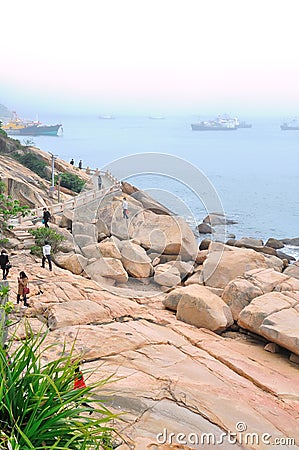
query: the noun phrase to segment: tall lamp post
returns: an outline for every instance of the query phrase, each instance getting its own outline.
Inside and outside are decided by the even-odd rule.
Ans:
[[[55,160],[57,155],[55,155],[50,152],[49,153],[51,156],[52,175],[52,181],[50,189],[50,196],[54,197],[55,185],[55,172],[54,174],[55,166]]]

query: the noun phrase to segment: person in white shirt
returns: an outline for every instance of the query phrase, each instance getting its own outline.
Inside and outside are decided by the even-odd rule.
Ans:
[[[128,219],[128,203],[126,199],[126,197],[124,197],[122,202],[123,218]]]
[[[42,248],[43,255],[42,258],[42,268],[45,268],[45,262],[47,259],[49,266],[49,270],[52,271],[51,251],[51,246],[48,241],[45,241],[45,245]]]

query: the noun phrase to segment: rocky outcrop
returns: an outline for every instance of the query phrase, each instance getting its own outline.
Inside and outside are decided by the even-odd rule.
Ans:
[[[260,269],[245,273],[243,277],[239,277],[228,284],[223,293],[222,298],[230,308],[234,318],[240,326],[262,336],[279,345],[288,349],[297,355],[299,352],[299,330],[297,324],[299,319],[298,315],[299,297],[299,280],[278,272],[272,269],[262,270]]]
[[[180,273],[177,267],[169,263],[165,263],[167,264],[160,264],[155,267],[154,281],[158,284],[162,286],[172,287],[177,285],[180,284],[181,280]]]
[[[14,198],[19,200],[22,205],[26,205],[31,208],[35,208],[39,206],[43,207],[51,204],[52,200],[49,197],[50,182],[39,176],[12,158],[11,155],[16,154],[22,154],[29,151],[40,159],[47,163],[48,167],[51,168],[51,158],[50,154],[35,147],[25,147],[21,145],[16,140],[0,135],[0,152],[1,178],[7,187],[7,193]],[[86,186],[92,188],[89,184],[90,180],[89,176],[82,172],[78,173],[78,171],[69,164],[59,158],[55,158],[55,168],[59,173],[66,172],[74,173],[86,181]],[[62,188],[60,193],[61,201],[70,199],[73,193],[70,191],[64,193]]]
[[[55,262],[58,266],[70,271],[71,272],[78,275],[81,274],[88,263],[88,259],[83,256],[79,254],[65,253],[60,252],[55,254],[54,259]]]
[[[202,223],[197,226],[198,233],[199,232],[201,234],[210,234],[214,232],[215,230],[207,223]]]
[[[151,260],[144,249],[138,245],[133,242],[129,241],[125,241],[122,245],[121,250],[121,260],[125,269],[128,273],[130,275],[136,278],[147,278],[152,276],[153,272],[153,268]]]
[[[239,325],[256,333],[266,338],[270,341],[278,344],[296,354],[299,355],[299,330],[298,326],[299,320],[299,313],[298,309],[299,303],[299,293],[270,292],[254,299],[247,307],[243,309],[239,315],[238,321]]]
[[[186,261],[194,259],[198,250],[196,241],[191,229],[184,220],[179,217],[155,215],[151,212],[144,211],[144,219],[134,231],[132,237],[139,242],[145,249],[158,252],[159,253],[180,255],[179,256]]]
[[[79,252],[77,239],[73,244],[69,233],[57,256],[73,262],[72,270],[82,275],[75,275],[54,265],[53,273],[39,267],[40,263],[25,250],[11,257],[13,265],[9,278],[11,300],[16,298],[18,271],[25,269],[29,275],[30,291],[30,309],[14,308],[13,324],[9,330],[16,340],[24,337],[26,330],[25,317],[30,321],[32,333],[47,331],[43,345],[45,362],[72,350],[83,360],[81,369],[89,371],[88,383],[106,378],[115,380],[95,392],[113,412],[125,412],[125,422],[116,420],[113,424],[122,438],[122,450],[152,448],[181,448],[168,443],[160,444],[165,429],[176,436],[179,430],[193,439],[195,434],[209,433],[219,440],[224,432],[235,431],[237,422],[244,423],[248,431],[258,434],[268,433],[274,438],[293,437],[298,440],[298,370],[296,366],[298,342],[298,296],[299,280],[280,270],[276,260],[250,249],[230,247],[215,243],[202,253],[191,238],[189,226],[175,218],[148,211],[137,199],[129,199],[130,215],[128,222],[122,218],[120,193],[102,201],[98,211],[89,205],[70,218],[71,224],[79,222],[76,232],[82,242],[81,255],[66,252]],[[233,322],[233,318],[244,328],[285,349],[281,354],[265,352],[260,344],[243,333],[224,332]],[[261,449],[261,442],[252,441],[248,447],[239,437],[234,445],[225,436],[223,446],[227,449],[245,448]],[[139,277],[144,265],[161,283],[148,285],[149,280]],[[188,440],[184,448],[202,448],[202,443]],[[89,213],[91,227],[84,227],[84,215]],[[125,286],[117,295],[111,294],[111,285],[116,289]],[[152,295],[137,295],[136,291],[145,293],[152,288]],[[193,285],[181,286],[196,277]],[[287,359],[292,351],[292,362]],[[277,270],[269,269],[273,264]],[[171,291],[165,295],[161,291]]]
[[[167,429],[168,433],[180,430],[187,435],[191,433],[212,433],[219,438],[224,431],[234,430],[236,417],[245,422],[248,428],[256,433],[270,433],[274,436],[291,436],[298,439],[296,410],[298,390],[298,369],[283,356],[265,352],[260,346],[247,342],[243,334],[237,339],[225,338],[203,328],[199,328],[178,320],[173,313],[161,307],[161,295],[148,301],[116,296],[101,288],[97,283],[54,266],[53,273],[41,268],[32,258],[24,254],[22,261],[30,275],[30,308],[22,311],[30,321],[35,332],[49,328],[43,345],[45,359],[51,360],[72,348],[84,359],[81,369],[89,371],[88,383],[112,376],[114,382],[106,385],[96,392],[112,411],[126,413],[125,429],[122,421],[115,421],[114,425],[119,432],[123,450],[131,448],[141,449],[143,445],[157,446],[157,435]],[[18,255],[12,258],[13,267],[10,275],[11,299],[15,299],[17,286],[16,277],[21,259]],[[20,339],[25,333],[24,318],[18,325],[9,329]],[[226,442],[226,449],[236,449],[239,445]],[[202,287],[205,299],[210,298],[206,288]],[[261,446],[254,444],[250,447],[258,450]],[[188,288],[177,288],[178,293]],[[231,398],[239,399],[232,403]]]
[[[299,262],[296,262],[290,265],[284,270],[284,274],[291,277],[299,279]]]
[[[103,282],[102,278],[106,278],[111,279],[117,282],[124,283],[128,281],[128,275],[123,266],[120,260],[114,258],[104,257],[89,264],[85,267],[85,271],[90,277],[96,281]]]
[[[209,253],[203,264],[203,268],[202,275],[204,284],[211,287],[224,288],[232,280],[238,276],[243,275],[244,273],[257,268],[267,268],[268,266],[266,259],[263,255],[249,249],[238,249],[220,244],[212,244],[209,248]]]
[[[233,319],[229,308],[217,295],[213,294],[210,290],[203,286],[195,285],[191,285],[191,286],[179,288],[174,290],[166,296],[163,302],[166,307],[173,310],[176,310],[177,319],[195,326],[199,328],[206,328],[217,333],[223,331],[233,323]]]

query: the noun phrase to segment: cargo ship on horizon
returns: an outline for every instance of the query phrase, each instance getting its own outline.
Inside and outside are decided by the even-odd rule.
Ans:
[[[38,121],[34,122],[34,121],[20,119],[17,115],[15,111],[13,111],[12,116],[9,122],[2,126],[2,129],[9,135],[35,136],[43,135],[52,136],[57,136],[59,129],[63,127],[61,124],[51,125],[45,125]]]
[[[236,130],[239,128],[250,128],[253,126],[245,122],[246,121],[241,121],[237,118],[232,118],[226,115],[224,116],[219,116],[213,120],[201,121],[196,123],[192,123],[191,126],[192,130],[197,131],[229,131]]]
[[[296,119],[292,119],[292,120],[288,122],[284,122],[280,127],[282,131],[291,130],[299,130],[299,124],[297,120]]]

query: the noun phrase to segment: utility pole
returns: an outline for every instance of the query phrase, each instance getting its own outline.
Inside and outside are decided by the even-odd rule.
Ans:
[[[55,185],[55,171],[54,173],[55,167],[55,160],[57,155],[55,155],[50,152],[48,152],[51,156],[52,175],[52,183],[50,189],[50,196],[54,197]]]
[[[60,189],[61,177],[59,173],[58,175],[58,179],[57,183],[58,191],[57,190],[58,194],[58,196],[57,200],[59,204],[60,202]]]

